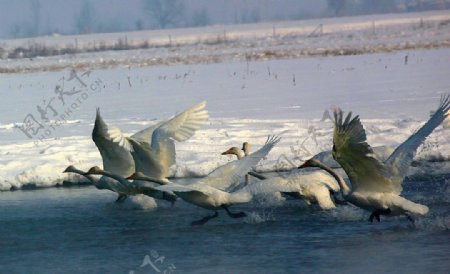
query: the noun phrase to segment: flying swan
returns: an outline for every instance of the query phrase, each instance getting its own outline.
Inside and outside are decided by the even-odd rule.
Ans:
[[[245,212],[233,213],[227,208],[235,204],[246,203],[252,200],[253,195],[251,185],[234,192],[229,192],[225,190],[234,186],[246,174],[263,158],[267,155],[280,139],[274,136],[269,138],[264,146],[255,152],[246,157],[231,162],[216,169],[207,176],[186,185],[171,183],[157,187],[158,190],[172,192],[187,202],[209,210],[215,211],[214,215],[204,217],[200,220],[190,223],[193,225],[202,225],[211,219],[217,217],[219,209],[224,209],[231,218],[241,218],[246,216]],[[152,181],[152,179],[135,172],[129,179]]]
[[[374,217],[379,223],[381,215],[392,216],[405,215],[410,221],[415,222],[410,214],[425,215],[429,210],[427,206],[415,203],[400,196],[402,189],[401,185],[418,148],[437,126],[439,126],[449,114],[450,104],[449,94],[441,97],[438,109],[424,125],[397,148],[383,163],[372,156],[373,150],[367,143],[365,131],[358,116],[352,118],[351,111],[344,119],[342,110],[338,109],[334,112],[334,121],[335,125],[333,139],[333,157],[340,164],[347,174],[351,183],[350,189],[341,176],[327,166],[315,159],[308,160],[298,168],[311,167],[319,167],[330,173],[338,181],[343,198],[356,206],[371,212],[369,221],[373,222]]]

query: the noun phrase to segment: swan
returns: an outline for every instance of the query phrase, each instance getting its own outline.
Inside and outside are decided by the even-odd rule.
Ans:
[[[116,183],[114,189],[119,195],[130,195],[143,194],[153,198],[164,200],[171,202],[172,204],[176,201],[177,197],[175,194],[168,192],[159,190],[155,188],[153,184],[149,184],[145,182],[130,182],[126,179],[114,173],[103,170],[97,166],[94,166],[82,175],[93,177],[90,175],[100,175],[108,177],[113,179]],[[161,185],[167,182],[154,178],[148,177],[152,182]]]
[[[264,146],[255,152],[246,157],[231,162],[216,169],[207,176],[186,185],[171,183],[155,187],[159,190],[172,192],[187,202],[206,209],[215,211],[214,215],[205,217],[200,220],[190,223],[193,225],[203,225],[211,219],[218,216],[218,209],[224,209],[231,218],[241,218],[246,216],[245,212],[233,213],[227,208],[231,205],[250,202],[253,196],[251,192],[252,188],[246,187],[234,192],[229,192],[224,189],[231,187],[253,168],[260,160],[266,156],[275,145],[279,142],[280,138],[274,136],[268,139]],[[135,173],[129,178],[136,180],[153,181],[141,173]]]
[[[250,175],[262,180],[266,180],[266,184],[273,184],[276,189],[285,189],[282,193],[303,201],[309,206],[316,204],[322,209],[326,210],[335,208],[335,203],[342,204],[346,204],[335,197],[335,193],[339,193],[339,186],[333,177],[319,171],[315,171],[308,174],[294,174],[284,177],[279,177],[267,178],[266,176],[253,172],[249,172]],[[238,147],[232,147],[221,154],[223,155],[234,155],[239,159],[243,159],[243,153]],[[244,142],[242,150],[248,155],[249,146],[248,142]]]
[[[236,156],[238,160],[244,158],[242,157],[250,155],[250,146],[248,142],[244,142],[242,147],[242,151],[237,147],[232,147],[225,151],[226,152],[221,153],[221,155],[234,155]],[[246,186],[249,182],[249,175],[250,175],[261,180],[267,179],[267,177],[256,172],[250,171],[249,173],[245,175],[245,184]],[[244,151],[244,154],[241,152]]]
[[[120,177],[125,178],[131,175],[136,171],[140,171],[152,177],[162,179],[168,176],[170,167],[175,164],[175,147],[174,140],[179,141],[184,141],[190,138],[208,119],[208,112],[205,110],[206,102],[202,102],[165,121],[160,122],[152,126],[138,132],[129,137],[124,136],[119,128],[107,125],[101,117],[99,108],[97,108],[95,123],[92,134],[92,138],[98,149],[102,158],[104,171],[112,172]],[[103,177],[99,180],[105,180],[109,177]]]
[[[298,168],[311,167],[318,167],[330,173],[338,182],[344,199],[356,206],[371,212],[369,221],[373,222],[374,217],[379,223],[381,215],[392,216],[405,215],[411,222],[415,222],[410,214],[425,215],[429,210],[427,206],[412,202],[400,196],[402,189],[401,185],[418,148],[432,131],[449,115],[450,103],[449,94],[441,97],[438,109],[422,127],[399,146],[395,150],[383,163],[372,156],[373,150],[367,143],[365,131],[358,116],[352,118],[351,111],[344,119],[342,110],[337,109],[334,113],[333,157],[342,167],[349,177],[351,189],[346,183],[334,170],[315,159],[308,160]]]
[[[117,182],[105,180],[101,181],[94,177],[90,175],[86,174],[86,172],[79,169],[72,165],[70,165],[62,172],[65,173],[75,173],[85,177],[86,178],[97,188],[100,189],[108,189],[112,191],[115,191],[116,186]]]

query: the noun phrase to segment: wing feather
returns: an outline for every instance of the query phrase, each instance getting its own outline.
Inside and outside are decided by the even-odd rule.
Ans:
[[[393,180],[399,184],[401,184],[416,154],[418,148],[432,132],[437,127],[448,117],[450,108],[450,95],[448,94],[441,97],[440,103],[437,109],[427,122],[415,133],[399,146],[394,151],[385,162],[385,166],[391,174]]]
[[[373,157],[373,151],[366,141],[366,134],[358,116],[352,117],[351,111],[344,120],[342,110],[338,109],[334,111],[334,117],[335,125],[333,139],[333,158],[340,164],[347,174],[351,182],[353,191],[368,191],[391,192],[396,192],[401,191],[401,186],[393,184],[386,176],[386,171],[382,163]]]
[[[134,173],[134,162],[130,152],[131,150],[131,145],[119,129],[115,127],[110,127],[105,123],[100,114],[100,109],[97,108],[94,128],[92,134],[92,139],[98,148],[103,160],[103,170],[113,172],[123,177],[129,176]]]

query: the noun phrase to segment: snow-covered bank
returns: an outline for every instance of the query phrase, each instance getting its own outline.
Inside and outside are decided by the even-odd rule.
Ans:
[[[172,175],[176,177],[204,176],[218,166],[235,159],[233,157],[219,155],[231,146],[240,146],[243,141],[249,141],[255,150],[263,145],[268,134],[280,134],[282,140],[260,164],[257,168],[258,171],[270,171],[294,168],[313,155],[322,151],[331,149],[332,124],[329,120],[325,121],[315,120],[253,120],[213,119],[208,126],[198,132],[192,139],[182,143],[177,143],[177,165],[173,167]],[[61,173],[69,164],[85,170],[95,165],[101,165],[101,157],[89,136],[61,137],[56,140],[47,140],[39,146],[35,146],[32,141],[19,144],[5,144],[0,147],[2,155],[0,162],[0,190],[7,190],[14,188],[20,188],[28,184],[32,184],[38,187],[61,185],[65,179],[72,182],[86,181],[85,179],[72,175]],[[380,120],[372,119],[363,121],[368,134],[370,144],[377,146],[384,145],[395,146],[403,141],[421,125],[421,121],[409,120]],[[429,172],[427,161],[444,161],[445,166],[450,167],[450,140],[447,136],[450,130],[439,127],[426,142],[416,158],[419,162],[416,167],[411,170],[411,174],[448,174],[448,170],[440,169],[433,172]],[[117,124],[124,128],[131,125],[135,126],[132,121],[123,121]],[[139,124],[138,129],[153,124],[153,122]],[[83,127],[84,121],[77,126],[69,125],[73,127]]]

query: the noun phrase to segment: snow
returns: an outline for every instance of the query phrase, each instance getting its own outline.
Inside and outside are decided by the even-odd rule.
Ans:
[[[324,112],[334,106],[359,114],[367,131],[369,143],[374,146],[396,146],[419,128],[437,106],[441,95],[450,92],[450,49],[430,50],[416,50],[351,56],[222,63],[95,70],[81,78],[87,85],[87,98],[82,97],[83,92],[64,96],[65,106],[55,92],[55,86],[63,84],[66,92],[82,89],[79,82],[69,79],[70,71],[0,75],[0,96],[3,106],[0,112],[0,190],[7,190],[31,184],[41,187],[61,185],[64,180],[77,181],[81,178],[61,173],[71,163],[82,170],[101,163],[101,157],[90,137],[93,125],[96,107],[100,107],[107,123],[118,126],[128,135],[185,109],[205,99],[212,120],[188,141],[177,144],[177,163],[171,175],[178,177],[204,175],[233,158],[219,154],[231,146],[239,146],[244,141],[249,141],[254,151],[264,143],[268,134],[281,134],[282,140],[256,170],[265,171],[293,167],[314,154],[331,148],[332,125],[329,120],[321,121]],[[445,172],[450,153],[449,127],[446,120],[446,128],[440,127],[430,136],[417,157],[419,164],[411,170],[412,175],[424,174],[429,163],[420,161],[427,160],[439,161],[444,168],[435,170]],[[43,124],[50,134],[41,131],[30,139],[19,128],[29,113]],[[37,109],[53,99],[52,105],[57,115],[47,108],[48,123],[43,122]],[[408,64],[404,62],[405,56],[409,57]],[[78,70],[80,78],[84,71]],[[43,133],[45,138],[38,140]]]

